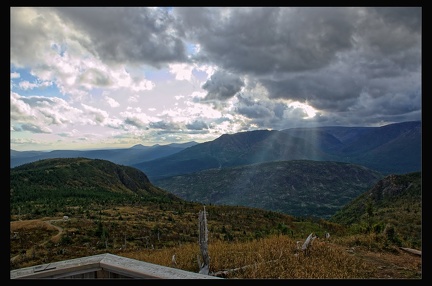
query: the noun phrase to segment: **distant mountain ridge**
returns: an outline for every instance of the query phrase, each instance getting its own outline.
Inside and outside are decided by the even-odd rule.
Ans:
[[[166,145],[161,145],[157,144],[152,146],[145,146],[140,143],[129,148],[92,150],[56,150],[48,152],[44,151],[22,151],[10,150],[11,159],[10,163],[10,167],[15,167],[27,163],[50,158],[72,158],[83,157],[93,159],[107,160],[117,164],[128,165],[128,166],[133,164],[155,159],[173,154],[191,146],[198,144],[197,142],[191,141],[193,142],[181,143],[174,143]]]
[[[422,152],[422,134],[421,121],[414,121],[391,124],[379,127],[353,127],[335,126],[308,128],[292,128],[279,131],[275,130],[262,130],[225,134],[214,140],[202,143],[191,142],[182,144],[156,145],[149,147],[139,144],[130,148],[83,151],[65,150],[59,150],[48,152],[39,152],[35,151],[21,152],[11,150],[11,167],[47,158],[68,158],[81,157],[108,160],[118,164],[134,167],[141,170],[152,180],[183,174],[188,174],[208,169],[229,167],[276,161],[303,160],[330,161],[344,162],[361,165],[384,174],[402,174],[421,170]]]
[[[334,127],[296,128],[279,131],[260,130],[223,135],[212,141],[195,145],[172,155],[153,160],[132,165],[146,173],[152,180],[196,172],[207,169],[229,167],[274,161],[303,160],[334,161],[351,163],[361,165],[385,174],[401,174],[421,170],[421,121],[414,121],[387,125],[380,127]]]
[[[200,202],[204,204],[225,205],[238,205],[276,211],[295,216],[312,216],[324,218],[328,218],[346,204],[373,186],[383,175],[377,172],[358,165],[338,162],[297,160],[288,161],[268,162],[250,165],[207,170],[152,181],[155,185],[176,195],[188,201]]]

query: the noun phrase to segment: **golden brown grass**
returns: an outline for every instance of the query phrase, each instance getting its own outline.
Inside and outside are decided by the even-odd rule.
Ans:
[[[311,247],[309,255],[297,251],[295,241],[286,236],[277,235],[268,238],[247,242],[226,242],[217,240],[209,243],[210,265],[210,273],[229,278],[299,279],[310,278],[322,279],[329,278],[333,279],[362,278],[371,277],[373,269],[356,257],[347,253],[345,249],[326,242],[314,241]],[[123,252],[118,254],[123,256],[161,265],[172,266],[172,255],[176,255],[177,268],[195,272],[199,270],[197,258],[200,254],[199,245],[190,243],[181,246],[159,250],[147,250],[139,252]]]
[[[29,230],[33,229],[44,230],[55,230],[57,229],[53,226],[44,221],[38,219],[36,220],[15,221],[10,221],[10,230],[11,232],[18,231],[24,229]]]
[[[127,207],[116,207],[94,211],[82,217],[72,217],[67,221],[63,221],[61,217],[44,219],[48,220],[59,219],[52,224],[63,229],[60,241],[55,242],[51,239],[59,233],[58,229],[41,220],[21,221],[11,221],[11,270],[36,265],[103,253],[111,253],[147,262],[181,269],[193,272],[199,272],[198,259],[200,255],[196,213],[177,214],[163,210]],[[260,238],[252,238],[247,228],[244,236],[234,236],[233,240],[224,239],[221,230],[225,225],[227,232],[239,234],[244,233],[238,223],[225,221],[220,217],[209,221],[209,238],[210,274],[235,279],[341,279],[364,278],[421,278],[421,258],[399,251],[397,247],[387,244],[383,234],[364,234],[352,235],[333,233],[329,240],[317,238],[312,244],[309,256],[297,250],[296,239],[304,241],[311,230],[303,225],[285,223],[295,231],[296,235],[271,234]],[[99,220],[101,220],[109,238],[107,248],[103,238],[96,235]],[[176,265],[172,265],[172,256],[176,255]],[[13,238],[14,232],[18,232],[18,237]],[[214,212],[212,217],[219,213]]]

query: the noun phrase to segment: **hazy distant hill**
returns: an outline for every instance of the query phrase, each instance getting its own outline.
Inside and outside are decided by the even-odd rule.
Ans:
[[[383,178],[367,191],[347,204],[332,216],[329,220],[341,224],[350,225],[357,224],[365,229],[370,229],[373,231],[381,231],[390,227],[395,230],[395,234],[404,240],[412,240],[416,248],[421,249],[422,217],[422,181],[420,172],[399,175],[390,175]]]
[[[18,166],[27,163],[50,158],[71,158],[82,157],[96,159],[108,160],[115,163],[129,166],[138,163],[155,159],[173,154],[191,146],[198,144],[197,142],[189,142],[187,143],[174,143],[166,145],[161,145],[157,144],[152,146],[144,146],[140,144],[134,146],[130,148],[118,149],[87,150],[83,151],[73,150],[56,150],[48,152],[44,151],[24,151],[22,152],[14,150],[10,151],[11,158],[10,165],[12,167]]]
[[[370,188],[383,176],[379,173],[361,166],[347,163],[314,161],[294,161],[269,162],[251,165],[208,170],[161,179],[153,180],[154,184],[188,201],[194,201],[207,204],[211,204],[255,207],[284,213],[295,216],[312,216],[324,218],[328,218],[346,204]]]
[[[172,155],[157,159],[132,165],[146,173],[151,180],[182,174],[191,173],[207,169],[236,166],[272,161],[287,160],[310,160],[347,162],[361,165],[385,174],[395,173],[400,174],[421,170],[421,121],[392,124],[381,127],[332,127],[310,128],[297,128],[280,131],[261,130],[223,135],[212,141],[195,145]]]

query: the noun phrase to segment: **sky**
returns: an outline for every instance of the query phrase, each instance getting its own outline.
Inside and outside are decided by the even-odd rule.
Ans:
[[[280,130],[299,127],[331,126],[376,127],[399,122],[421,120],[422,76],[422,7],[47,7],[10,7],[10,131],[11,149],[21,151],[127,148],[140,144],[147,146],[194,141],[200,143],[213,140],[224,134],[256,130]]]

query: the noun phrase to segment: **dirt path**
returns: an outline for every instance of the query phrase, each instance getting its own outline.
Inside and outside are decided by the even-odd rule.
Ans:
[[[400,250],[394,253],[380,252],[374,252],[359,248],[352,253],[352,254],[363,260],[366,263],[374,268],[376,272],[376,276],[370,278],[399,279],[403,279],[407,278],[412,279],[422,279],[422,256],[417,255]]]
[[[54,236],[50,237],[52,238],[45,241],[41,244],[39,245],[43,245],[49,242],[50,241],[54,242],[58,242],[60,239],[63,232],[63,228],[56,225],[53,225],[52,222],[55,222],[62,221],[62,219],[58,219],[56,220],[52,220],[44,221],[44,222],[53,227],[57,229],[58,231],[58,233]]]
[[[408,252],[401,249],[397,249],[393,252],[375,251],[371,251],[364,247],[348,247],[332,243],[333,242],[327,242],[327,244],[339,249],[344,250],[348,253],[362,260],[373,269],[375,273],[369,278],[392,279],[407,279],[405,278],[413,279],[422,278],[422,260],[421,251],[413,251],[413,253]]]
[[[57,234],[46,240],[37,245],[42,246],[46,244],[50,241],[55,242],[55,243],[59,241],[63,232],[63,228],[56,225],[52,224],[54,222],[63,221],[63,219],[57,219],[51,220],[53,219],[49,220],[35,220],[17,221],[11,222],[11,230],[16,229],[31,227],[35,227],[35,226],[39,227],[44,224],[48,225],[49,228],[55,228],[58,232]],[[20,255],[21,254],[18,254],[10,259],[11,262],[15,261]]]

